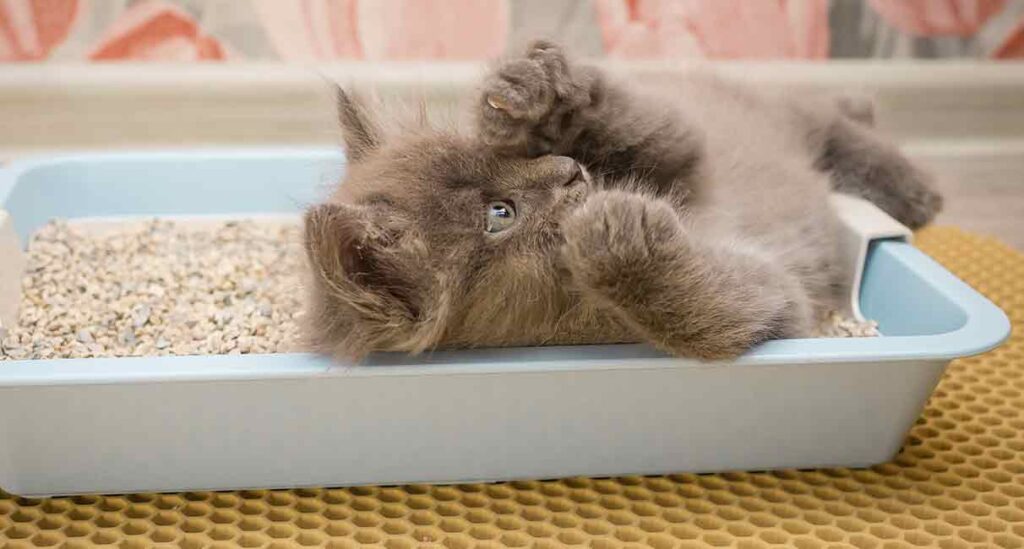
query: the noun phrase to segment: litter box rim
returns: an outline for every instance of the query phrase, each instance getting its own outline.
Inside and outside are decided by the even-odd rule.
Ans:
[[[912,302],[938,298],[944,301],[947,310],[961,313],[943,321],[946,329],[922,335],[886,335],[876,338],[823,338],[777,340],[764,343],[736,360],[709,362],[671,357],[644,344],[535,347],[441,351],[415,356],[393,353],[374,353],[358,366],[307,353],[31,360],[11,361],[0,364],[0,387],[67,384],[101,384],[175,381],[254,380],[316,376],[403,376],[481,374],[511,374],[558,370],[700,368],[802,364],[945,360],[978,354],[996,347],[1010,335],[1010,323],[1003,311],[911,244],[895,239],[875,239],[869,247],[859,303],[866,316],[874,318],[887,303],[874,303],[877,292]],[[276,147],[101,153],[72,153],[17,161],[0,169],[0,226],[12,192],[37,169],[78,162],[101,163],[148,160],[188,163],[204,160],[235,162],[258,159],[344,164],[341,152],[330,148]],[[917,283],[898,288],[871,273],[900,272],[907,278],[898,283]],[[879,318],[883,333],[896,318]],[[901,326],[900,331],[913,330],[913,326]],[[901,291],[914,295],[896,296]],[[17,219],[17,210],[8,214]]]

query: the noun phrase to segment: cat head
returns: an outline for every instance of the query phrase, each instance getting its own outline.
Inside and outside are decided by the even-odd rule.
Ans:
[[[357,98],[339,89],[338,110],[348,158],[344,182],[327,202],[310,208],[305,215],[304,242],[311,269],[311,294],[307,314],[311,344],[318,351],[355,359],[372,350],[390,350],[414,353],[441,346],[502,345],[537,337],[527,332],[547,329],[566,305],[559,278],[560,219],[583,199],[591,184],[580,164],[566,157],[514,158],[500,155],[470,136],[423,127],[386,137],[372,112]]]

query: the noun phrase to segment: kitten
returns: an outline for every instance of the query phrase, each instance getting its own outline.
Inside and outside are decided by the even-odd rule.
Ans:
[[[667,93],[622,86],[596,68],[571,64],[557,45],[539,40],[522,56],[502,62],[484,81],[476,105],[476,126],[467,133],[423,129],[388,138],[364,103],[339,89],[339,114],[349,160],[345,181],[326,203],[311,208],[305,215],[305,244],[313,275],[307,332],[315,350],[354,359],[372,350],[417,352],[440,348],[646,341],[674,355],[702,359],[729,359],[768,339],[807,336],[818,313],[836,304],[836,218],[826,198],[832,189],[867,198],[913,229],[928,223],[942,206],[929,176],[871,131],[871,105],[851,99],[829,100],[761,91],[700,72],[689,73]]]

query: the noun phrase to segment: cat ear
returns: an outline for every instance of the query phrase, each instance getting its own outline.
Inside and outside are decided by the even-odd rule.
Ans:
[[[335,204],[321,204],[307,211],[304,222],[305,228],[304,243],[316,284],[324,290],[325,298],[338,300],[352,306],[367,316],[378,319],[415,318],[418,314],[413,281],[408,279],[409,273],[403,272],[403,255],[398,242],[398,232],[384,224],[383,215],[366,206]]]
[[[363,101],[352,92],[344,90],[340,85],[336,87],[338,119],[343,133],[348,158],[352,161],[357,161],[373,150],[379,147],[382,142],[382,133],[379,126],[374,117]]]
[[[427,268],[426,248],[421,240],[401,225],[401,220],[385,206],[363,206],[339,204],[326,204],[310,208],[305,215],[305,245],[312,273],[311,287],[312,293],[306,316],[309,341],[314,348],[340,356],[357,359],[373,350],[391,350],[418,353],[434,347],[441,341],[452,312],[453,281]]]

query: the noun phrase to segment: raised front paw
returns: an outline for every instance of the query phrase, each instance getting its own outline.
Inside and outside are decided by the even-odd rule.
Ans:
[[[562,120],[575,109],[589,102],[589,75],[584,71],[574,71],[559,45],[546,41],[536,41],[529,46],[524,56],[508,60],[499,65],[484,81],[477,106],[479,133],[484,142],[508,153],[533,157],[552,152],[557,147],[562,131]]]
[[[633,193],[618,191],[602,191],[588,198],[564,223],[565,244],[562,251],[564,262],[578,285],[616,297],[645,291],[651,279],[659,277],[664,268],[685,251],[686,237],[678,216],[668,203]]]

